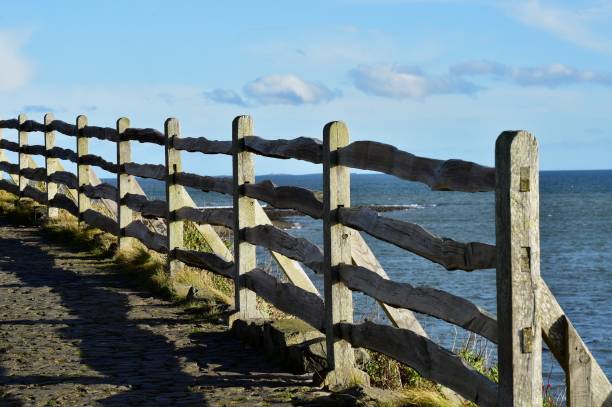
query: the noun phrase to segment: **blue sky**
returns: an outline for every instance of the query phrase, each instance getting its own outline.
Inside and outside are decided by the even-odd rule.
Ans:
[[[419,155],[440,158],[460,158],[493,165],[495,137],[505,129],[523,129],[533,132],[540,141],[541,169],[599,169],[612,167],[612,1],[584,1],[354,0],[291,2],[257,1],[214,2],[192,1],[60,1],[21,1],[3,2],[0,17],[0,116],[13,117],[21,111],[41,121],[46,110],[71,123],[78,114],[86,114],[91,125],[113,126],[117,117],[129,116],[133,126],[162,128],[166,116],[180,119],[184,135],[228,140],[231,136],[231,119],[240,113],[254,116],[256,134],[266,138],[320,137],[325,122],[342,119],[349,125],[352,140],[378,140]],[[209,175],[228,174],[231,169],[229,158],[184,153],[186,169]],[[320,167],[306,163],[257,158],[257,174],[320,172]],[[160,163],[164,153],[156,146],[134,145],[136,161]],[[93,141],[92,150],[110,160],[116,155],[113,144]],[[60,145],[71,146],[75,141],[61,138]],[[6,130],[4,137],[15,137]]]

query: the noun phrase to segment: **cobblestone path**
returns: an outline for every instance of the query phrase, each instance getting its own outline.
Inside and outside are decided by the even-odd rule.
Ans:
[[[20,228],[9,226],[0,218],[0,406],[158,406],[290,405],[298,399],[309,400],[322,394],[309,388],[310,377],[292,375],[279,370],[253,350],[227,335],[224,325],[194,324],[181,308],[134,289],[125,277],[109,269],[104,261],[43,240],[36,228]]]

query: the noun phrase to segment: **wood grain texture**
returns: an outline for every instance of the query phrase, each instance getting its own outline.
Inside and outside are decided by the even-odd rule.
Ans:
[[[152,231],[140,220],[135,220],[124,228],[124,232],[125,236],[136,238],[138,240],[148,248],[161,253],[167,253],[166,240],[166,236],[160,234]]]
[[[76,120],[77,134],[77,172],[78,194],[79,221],[82,221],[82,214],[89,209],[91,209],[91,201],[89,197],[83,193],[82,187],[86,185],[90,185],[91,183],[90,175],[91,169],[90,165],[84,164],[80,158],[89,154],[89,141],[88,137],[84,135],[84,131],[88,126],[88,121],[87,117],[83,115],[79,115]]]
[[[233,271],[234,269],[234,263],[226,260],[212,253],[203,252],[176,248],[174,250],[174,257],[178,260],[189,266],[204,269],[228,278],[233,279],[234,277]]]
[[[125,130],[123,138],[126,140],[132,140],[137,141],[143,143],[151,143],[159,145],[164,146],[166,142],[166,138],[164,134],[157,130],[152,128],[129,128]]]
[[[121,165],[121,171],[129,175],[145,178],[156,179],[161,181],[165,181],[166,177],[166,170],[164,165],[152,164],[140,164],[132,162],[128,162]]]
[[[57,193],[53,198],[48,204],[50,206],[56,208],[63,209],[71,214],[76,217],[78,216],[78,207],[73,199],[61,193]]]
[[[96,138],[101,140],[105,140],[114,142],[118,142],[118,133],[116,129],[106,127],[90,126],[85,127],[82,132],[83,137],[92,138]]]
[[[280,310],[296,317],[302,320],[318,330],[323,332],[324,328],[324,307],[322,299],[316,294],[302,289],[290,283],[281,283],[274,277],[268,274],[263,269],[254,269],[241,276],[244,281],[245,286],[270,303]]]
[[[496,343],[497,339],[497,322],[494,316],[467,300],[444,291],[429,287],[414,287],[410,284],[391,281],[366,268],[349,265],[339,265],[339,274],[344,283],[352,290],[360,291],[381,302],[397,307],[405,308],[441,319],[478,334]]]
[[[455,241],[451,239],[438,237],[417,224],[380,216],[376,211],[365,208],[339,208],[338,213],[338,220],[345,225],[367,233],[377,238],[395,245],[441,265],[448,270],[459,270],[471,271],[477,269],[494,268],[496,264],[495,255],[495,247],[487,244],[476,242],[464,243]]]
[[[77,130],[76,126],[65,122],[60,120],[55,119],[47,126],[49,130],[56,131],[65,135],[72,136],[76,136]]]
[[[357,141],[338,151],[338,162],[349,167],[381,172],[395,176],[399,178],[423,183],[427,185],[433,190],[445,191],[482,192],[494,190],[495,182],[495,172],[493,168],[486,167],[470,162],[452,159],[446,161],[420,157],[398,149],[392,145],[371,141]]]
[[[139,212],[144,218],[166,218],[167,214],[167,206],[165,201],[159,200],[150,200],[145,196],[137,194],[128,193],[121,199],[121,204],[126,206],[134,212]]]
[[[539,175],[537,142],[531,134],[521,131],[503,133],[497,138],[495,155],[496,163],[496,234],[497,260],[497,291],[499,383],[499,406],[542,406],[542,398],[541,333],[539,287],[540,273],[539,220]]]
[[[293,209],[301,212],[316,219],[322,218],[323,210],[323,203],[316,193],[304,188],[289,186],[277,186],[272,182],[267,180],[257,183],[244,185],[243,191],[245,195],[255,199],[261,200],[279,209]]]
[[[232,182],[231,178],[217,177],[204,176],[183,172],[178,172],[174,174],[176,184],[201,190],[205,192],[216,192],[228,195],[233,195],[233,190]]]
[[[336,330],[342,338],[348,341],[355,347],[361,347],[382,353],[413,368],[426,378],[436,382],[455,391],[467,399],[481,406],[497,406],[497,386],[490,380],[465,363],[459,356],[444,348],[432,341],[411,331],[374,323],[367,321],[361,324],[340,323],[336,325]]]
[[[117,164],[108,161],[99,156],[92,154],[84,154],[79,158],[79,162],[84,165],[91,165],[99,167],[109,172],[116,174],[117,172]]]
[[[327,359],[330,370],[338,372],[337,376],[341,378],[345,376],[342,372],[348,372],[354,369],[355,364],[354,353],[349,343],[337,336],[334,327],[339,323],[353,323],[353,302],[352,291],[343,283],[338,274],[337,267],[342,264],[351,264],[352,259],[351,250],[351,235],[353,231],[339,222],[336,215],[339,208],[347,208],[351,206],[350,195],[350,168],[337,164],[335,152],[349,144],[349,132],[345,124],[341,122],[330,122],[323,128],[323,183],[324,203],[323,220],[324,262],[323,262]],[[345,386],[350,383],[337,383]]]
[[[89,225],[97,228],[113,235],[117,235],[118,231],[118,226],[117,221],[113,219],[102,214],[92,209],[87,209],[82,215],[83,221]]]
[[[47,158],[52,158],[61,159],[69,161],[76,163],[77,161],[77,155],[75,151],[68,149],[61,148],[56,146],[51,148],[47,150],[46,155]]]
[[[175,141],[174,149],[192,152],[199,152],[205,154],[221,154],[232,155],[232,141],[221,141],[209,140],[203,137],[194,138],[190,137],[186,137]]]
[[[255,183],[255,175],[253,154],[244,150],[244,141],[253,135],[253,123],[250,116],[237,116],[232,123],[232,131],[233,153],[232,159],[233,173],[234,246],[235,273],[234,277],[235,299],[234,303],[240,319],[244,320],[258,317],[255,293],[246,286],[241,276],[256,268],[256,247],[243,239],[242,230],[256,225],[255,210],[255,200],[242,195],[242,188],[245,183]]]
[[[188,220],[200,224],[204,224],[222,226],[233,229],[234,225],[233,215],[230,211],[215,209],[217,208],[204,208],[182,207],[175,211],[176,218],[182,220]]]
[[[111,200],[116,202],[117,196],[117,188],[111,184],[105,183],[101,183],[94,186],[88,185],[83,187],[83,193],[87,195],[90,199],[104,199]]]
[[[318,274],[322,273],[323,259],[323,254],[319,248],[304,238],[297,238],[282,230],[272,225],[258,225],[253,227],[243,229],[244,239],[254,245],[261,246],[273,251],[281,254],[289,258],[300,262],[310,268]]]
[[[180,125],[177,119],[173,118],[169,118],[165,121],[164,128],[164,135],[165,165],[166,173],[165,182],[166,201],[163,208],[165,211],[164,216],[167,220],[167,245],[169,252],[167,259],[167,270],[170,276],[173,276],[183,268],[183,263],[176,259],[174,249],[182,249],[184,245],[184,222],[175,216],[175,211],[183,206],[184,199],[182,194],[186,192],[182,186],[176,183],[174,175],[178,172],[182,172],[182,164],[180,151],[176,150],[174,146],[175,141],[180,139]]]
[[[53,183],[65,185],[68,189],[78,189],[78,184],[77,177],[73,174],[69,172],[65,171],[56,171],[49,175],[48,180]]]
[[[322,161],[322,144],[320,140],[312,138],[301,137],[289,140],[284,139],[272,140],[268,140],[255,136],[250,136],[245,142],[245,148],[249,151],[261,155],[275,158],[286,159],[291,158],[311,162],[319,165]]]
[[[133,222],[133,214],[131,209],[125,205],[120,203],[123,197],[134,190],[138,189],[144,194],[139,185],[134,178],[122,170],[122,165],[131,161],[131,149],[130,140],[123,140],[123,134],[126,129],[130,127],[130,120],[124,117],[117,120],[116,126],[116,130],[118,141],[116,144],[117,150],[117,157],[116,161],[117,165],[117,196],[116,201],[118,204],[117,218],[118,226],[118,251],[131,248],[133,244],[126,232],[125,228]]]

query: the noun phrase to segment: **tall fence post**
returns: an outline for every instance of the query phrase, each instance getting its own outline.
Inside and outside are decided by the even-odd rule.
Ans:
[[[18,122],[19,126],[18,131],[18,141],[19,147],[18,158],[19,172],[18,176],[19,192],[19,198],[21,198],[24,190],[27,186],[28,182],[27,178],[23,175],[23,170],[29,168],[29,155],[23,152],[23,146],[26,146],[28,143],[28,132],[23,129],[23,125],[27,120],[27,116],[24,114],[20,114],[18,117]]]
[[[325,384],[332,387],[342,387],[357,382],[367,381],[363,372],[358,371],[355,367],[354,352],[349,342],[338,338],[335,332],[336,323],[353,323],[353,303],[352,292],[340,279],[338,273],[338,266],[342,264],[350,265],[352,260],[351,247],[351,234],[354,232],[337,221],[337,208],[350,207],[350,168],[338,164],[336,150],[349,145],[349,134],[347,126],[341,122],[330,122],[323,129],[323,197],[324,201],[323,222],[324,252],[324,284],[325,322],[327,357],[328,365],[330,370],[325,378]]]
[[[242,229],[256,225],[254,199],[247,197],[243,195],[243,185],[255,182],[253,154],[244,150],[244,138],[253,136],[253,123],[250,116],[237,116],[232,123],[233,163],[233,182],[234,186],[233,203],[234,225],[234,251],[235,273],[235,306],[238,318],[243,319],[255,318],[259,316],[256,306],[256,294],[245,286],[241,276],[247,273],[256,267],[256,247],[243,239]]]
[[[129,225],[133,219],[133,215],[132,211],[128,206],[124,204],[123,199],[126,194],[132,191],[132,179],[130,175],[123,172],[123,164],[131,162],[131,146],[129,140],[124,140],[124,133],[126,129],[130,127],[130,123],[129,119],[124,117],[117,120],[116,131],[117,129],[117,189],[118,193],[117,200],[118,246],[118,251],[131,248],[133,242],[132,238],[125,236],[125,227]]]
[[[90,166],[88,165],[82,164],[82,156],[89,154],[89,139],[83,135],[83,129],[88,125],[88,121],[87,117],[83,115],[79,115],[76,120],[77,134],[77,163],[78,207],[78,219],[80,223],[83,219],[83,213],[91,207],[91,203],[89,197],[86,196],[83,191],[83,186],[90,185]]]
[[[538,148],[537,141],[531,134],[521,131],[503,132],[497,139],[495,156],[496,170],[496,236],[497,258],[497,310],[498,320],[499,402],[499,406],[542,406],[542,383],[541,362],[542,342],[539,312],[540,250],[539,241],[539,181]]]
[[[57,193],[58,189],[58,184],[49,180],[52,174],[57,171],[58,158],[49,157],[49,152],[55,145],[55,131],[49,129],[50,124],[54,121],[54,117],[52,113],[47,113],[44,117],[45,132],[44,136],[45,144],[45,158],[46,180],[47,206],[47,217],[50,219],[59,217],[59,209],[51,206],[50,203]]]
[[[167,246],[168,250],[167,261],[168,272],[170,276],[173,276],[182,269],[183,263],[175,259],[174,249],[183,247],[184,222],[176,219],[175,212],[183,206],[182,187],[175,183],[175,179],[174,174],[182,171],[181,155],[180,151],[174,148],[174,140],[180,137],[180,126],[178,120],[174,118],[170,118],[166,120],[164,127],[166,139],[165,147],[166,181],[166,199],[168,211],[167,218]]]
[[[0,147],[0,161],[7,161],[4,149]],[[1,181],[4,177],[4,174],[2,170],[0,168],[0,179]],[[3,132],[3,128],[0,128],[0,140],[2,140]],[[0,119],[1,121],[1,116]]]

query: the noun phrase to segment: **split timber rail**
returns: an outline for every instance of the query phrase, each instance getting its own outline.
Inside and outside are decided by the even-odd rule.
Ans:
[[[568,406],[609,406],[612,402],[610,383],[540,275],[538,145],[533,135],[522,131],[503,132],[496,141],[495,169],[460,160],[438,160],[420,157],[371,140],[350,142],[348,128],[341,122],[328,123],[323,130],[323,141],[307,138],[268,140],[255,136],[251,117],[239,116],[232,123],[232,141],[215,141],[181,136],[177,119],[167,119],[163,130],[132,128],[127,118],[118,119],[115,128],[90,126],[85,116],[77,116],[75,126],[46,115],[42,124],[25,117],[0,121],[0,129],[16,129],[19,142],[0,138],[0,171],[10,176],[0,181],[0,188],[48,206],[48,217],[57,217],[61,208],[85,223],[117,236],[119,249],[128,248],[136,238],[151,250],[166,254],[171,275],[184,265],[205,269],[233,280],[235,287],[235,305],[239,319],[257,318],[256,295],[325,333],[330,373],[340,384],[355,372],[352,346],[378,351],[416,369],[420,374],[483,406],[542,406],[542,338],[566,373]],[[350,207],[350,168],[376,171],[428,185],[434,191],[495,192],[496,218],[496,241],[494,245],[441,238],[415,224],[385,217],[370,209]],[[360,231],[433,261],[447,270],[472,270],[496,269],[498,319],[464,298],[436,289],[391,281],[362,237]],[[430,315],[461,327],[498,344],[499,386],[464,363],[459,357],[430,339],[412,312]],[[255,182],[254,155],[322,164],[324,180],[323,200],[312,191],[298,187],[274,185],[271,181]],[[273,226],[258,201],[277,208],[294,209],[323,222],[324,249]],[[180,151],[233,156],[233,178],[220,178],[182,172]],[[371,323],[353,324],[352,290],[374,297],[394,326]],[[184,187],[233,196],[233,212],[197,207]],[[165,165],[132,163],[131,141],[157,144],[165,149]],[[211,253],[186,250],[183,244],[183,221],[192,220],[211,249]],[[284,283],[257,267],[255,246],[268,248],[290,283]],[[166,200],[149,200],[134,177],[152,178],[166,183]],[[116,143],[117,161],[112,163],[88,151],[90,137]],[[221,225],[236,231],[232,254],[210,225]],[[91,166],[96,166],[117,175],[117,186],[99,181]],[[56,132],[76,138],[76,151],[55,146]],[[324,277],[324,295],[318,292],[302,265]],[[34,132],[44,132],[44,145],[28,145],[28,134]],[[64,171],[60,159],[77,163],[77,175]],[[18,164],[6,162],[4,149],[18,153]],[[45,156],[45,168],[37,168],[30,155]]]

